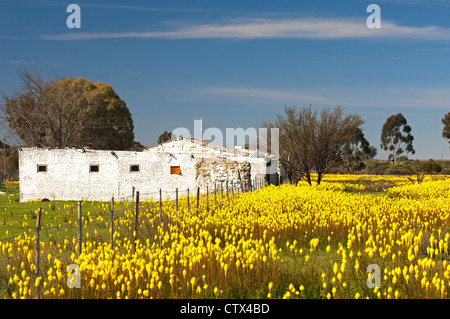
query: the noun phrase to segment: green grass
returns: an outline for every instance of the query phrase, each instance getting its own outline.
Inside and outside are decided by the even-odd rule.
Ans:
[[[17,236],[26,232],[32,236],[35,234],[38,208],[42,208],[41,222],[41,236],[48,236],[56,239],[60,233],[64,233],[64,238],[69,234],[76,238],[78,213],[77,201],[52,201],[44,202],[30,201],[22,203],[18,202],[19,196],[19,186],[12,186],[2,190],[6,193],[0,196],[0,240]],[[96,220],[100,215],[104,219],[109,220],[110,215],[110,202],[88,201],[82,203],[83,223],[87,223],[83,228],[83,232],[88,232],[93,231],[94,227],[99,231],[99,236],[109,236],[109,228],[103,219],[101,222]],[[130,203],[116,202],[115,206],[115,210],[123,213],[124,209],[130,207]]]
[[[10,186],[3,190],[6,194],[0,195],[0,239],[12,237],[16,236],[25,232],[30,232],[35,230],[37,213],[38,209],[42,208],[43,214],[41,220],[42,221],[41,228],[52,227],[58,224],[65,224],[77,214],[76,207],[76,202],[60,201],[40,202],[32,201],[25,203],[15,202],[20,198],[18,186]],[[69,206],[75,207],[71,210]]]

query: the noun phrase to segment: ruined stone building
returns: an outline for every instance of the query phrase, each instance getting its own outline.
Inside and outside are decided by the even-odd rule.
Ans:
[[[132,199],[138,190],[142,199],[151,198],[159,198],[159,190],[162,190],[164,198],[168,196],[174,197],[174,192],[177,187],[181,195],[185,195],[188,188],[194,194],[199,186],[202,193],[206,193],[206,186],[211,192],[216,184],[225,187],[226,181],[230,187],[240,188],[251,183],[278,183],[278,159],[258,151],[251,151],[237,147],[230,149],[194,139],[178,138],[140,151],[115,151],[67,148],[63,149],[37,148],[23,147],[19,151],[20,202],[42,198],[61,200],[110,200],[112,196],[118,199]]]

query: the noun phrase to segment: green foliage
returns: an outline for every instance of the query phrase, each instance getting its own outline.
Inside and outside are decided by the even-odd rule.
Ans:
[[[14,180],[18,179],[19,169],[19,159],[18,152],[17,148],[12,148],[7,157],[7,171],[8,177],[10,180]]]
[[[414,138],[411,133],[411,128],[408,124],[404,116],[400,113],[398,113],[389,117],[383,126],[381,136],[381,142],[380,146],[383,150],[392,152],[388,158],[393,161],[394,164],[398,164],[400,155],[405,151],[408,153],[415,154],[415,151],[412,145]]]
[[[350,131],[348,135],[348,139],[342,149],[341,154],[341,160],[346,171],[348,173],[352,174],[365,168],[364,160],[372,159],[376,156],[377,152],[375,147],[369,145],[369,142],[365,138],[361,128],[357,127],[353,127]]]
[[[450,143],[450,112],[446,114],[442,120],[442,122],[444,125],[443,131],[442,134],[443,138],[447,139],[449,140],[448,142]]]
[[[442,167],[439,163],[434,161],[435,160],[430,159],[428,162],[420,164],[423,171],[428,172],[433,172],[437,173],[441,172],[443,168]]]
[[[393,165],[388,167],[384,172],[385,174],[390,175],[410,175],[414,173],[414,171],[412,167],[408,165],[398,164],[397,165]]]
[[[380,160],[369,160],[365,162],[366,168],[365,170],[367,175],[368,174],[372,174],[379,175],[384,174],[385,170],[389,168],[389,163],[378,161]]]
[[[170,141],[173,137],[173,136],[172,132],[163,131],[165,132],[163,133],[159,136],[159,137],[157,141],[157,144],[160,144],[166,142],[166,141]]]
[[[9,125],[27,146],[46,146],[58,148],[65,147],[76,147],[80,148],[86,146],[97,149],[106,149],[125,150],[131,147],[134,140],[134,127],[130,112],[125,102],[118,96],[110,85],[100,82],[92,82],[83,78],[69,78],[50,81],[43,79],[38,73],[32,74],[24,70],[20,75],[24,89],[16,94],[5,98],[4,113]]]

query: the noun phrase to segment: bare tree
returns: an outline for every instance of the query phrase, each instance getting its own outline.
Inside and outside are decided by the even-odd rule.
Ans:
[[[82,78],[73,78],[46,80],[36,69],[33,73],[23,70],[18,73],[23,86],[10,96],[4,95],[5,102],[2,106],[2,117],[17,134],[20,139],[28,146],[73,147],[89,146],[93,148],[114,149],[122,150],[131,147],[134,137],[133,131],[134,127],[131,115],[124,101],[119,98],[110,85],[99,82],[94,83]]]
[[[323,177],[340,157],[343,147],[350,138],[354,129],[365,122],[356,114],[344,116],[341,107],[337,107],[332,110],[327,108],[322,110],[319,115],[311,106],[299,109],[295,107],[285,106],[283,115],[278,115],[274,122],[266,122],[262,125],[268,128],[275,127],[279,128],[279,137],[280,159],[281,163],[286,169],[292,181],[297,182],[304,179],[311,185],[312,181],[311,174],[315,171],[318,175],[316,182],[319,185]]]
[[[316,126],[316,112],[312,111],[311,107],[299,109],[295,107],[284,106],[284,115],[278,115],[274,122],[266,122],[261,125],[269,129],[275,127],[279,129],[279,148],[281,165],[286,169],[288,177],[291,182],[297,182],[304,178],[311,185],[311,175],[313,167],[313,155],[311,142],[314,138],[314,129]]]

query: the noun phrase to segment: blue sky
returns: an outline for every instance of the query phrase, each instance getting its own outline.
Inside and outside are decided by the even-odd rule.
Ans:
[[[0,10],[0,92],[9,93],[19,85],[17,69],[37,67],[49,76],[56,74],[78,77],[109,83],[127,104],[133,116],[136,139],[148,146],[152,146],[163,131],[183,127],[193,130],[195,118],[203,118],[203,127],[234,128],[256,127],[263,121],[270,121],[283,111],[283,105],[312,106],[318,109],[343,105],[345,113],[358,113],[366,122],[363,127],[366,137],[378,150],[378,158],[386,158],[387,154],[379,149],[381,129],[387,117],[400,111],[405,116],[415,138],[413,145],[417,153],[409,158],[450,158],[449,144],[442,138],[442,118],[450,109],[450,2],[411,0],[369,1],[349,0],[335,1],[239,1],[229,0],[191,1],[71,1],[2,0]],[[367,5],[377,3],[381,9],[381,29],[369,29],[366,25]],[[73,2],[81,7],[81,29],[68,29],[66,7]]]

